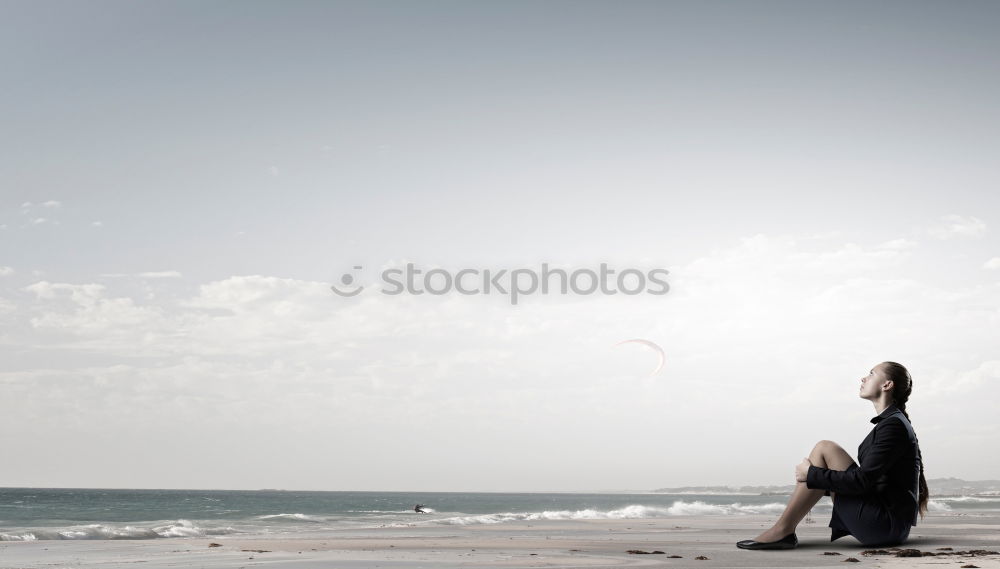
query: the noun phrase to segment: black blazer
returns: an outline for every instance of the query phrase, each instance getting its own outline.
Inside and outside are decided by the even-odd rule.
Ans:
[[[919,489],[919,480],[922,464],[917,438],[910,423],[894,402],[870,421],[876,425],[858,447],[860,466],[841,471],[813,466],[809,466],[806,484],[809,489],[822,489],[846,495],[862,495],[883,505],[900,519],[910,521],[912,526],[917,524]]]

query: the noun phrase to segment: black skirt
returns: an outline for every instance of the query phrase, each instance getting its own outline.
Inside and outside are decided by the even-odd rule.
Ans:
[[[901,544],[908,538],[911,525],[893,515],[883,504],[868,497],[859,495],[845,495],[835,492],[833,496],[833,510],[829,527],[832,528],[831,541],[850,534],[865,546],[892,546]],[[859,467],[856,463],[849,466],[848,471]]]

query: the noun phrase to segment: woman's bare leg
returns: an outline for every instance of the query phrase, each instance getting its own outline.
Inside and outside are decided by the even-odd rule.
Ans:
[[[805,482],[797,482],[785,510],[773,526],[753,539],[757,541],[766,542],[779,540],[794,531],[799,523],[809,512],[824,494],[824,490],[807,488]],[[822,440],[815,445],[809,456],[810,462],[815,466],[838,470],[846,470],[854,461],[844,449],[832,441]]]

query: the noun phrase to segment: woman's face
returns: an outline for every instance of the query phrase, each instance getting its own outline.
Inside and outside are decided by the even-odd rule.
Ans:
[[[884,385],[889,381],[884,373],[882,364],[877,364],[865,377],[861,378],[861,383],[859,396],[864,399],[873,400],[877,398],[882,390]]]

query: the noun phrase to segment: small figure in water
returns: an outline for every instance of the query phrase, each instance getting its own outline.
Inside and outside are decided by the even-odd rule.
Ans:
[[[415,505],[414,510],[417,513],[428,513],[423,509],[427,506],[424,505],[419,504]]]

